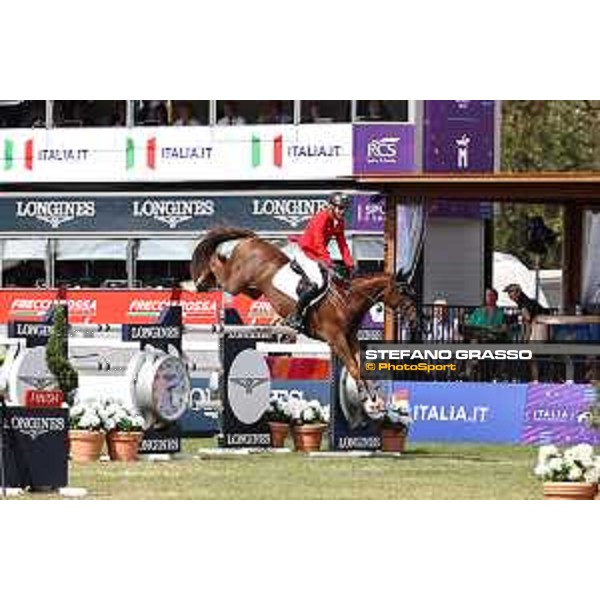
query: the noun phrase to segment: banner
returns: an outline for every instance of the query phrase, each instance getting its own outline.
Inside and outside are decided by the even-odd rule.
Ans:
[[[201,325],[214,324],[219,322],[222,308],[222,292],[195,293],[177,290],[173,291],[137,290],[83,290],[67,290],[64,299],[67,303],[70,323],[105,324],[152,323],[157,320],[162,309],[167,306],[181,306],[183,311],[183,323],[189,325]],[[59,302],[59,290],[3,289],[0,293],[0,323],[11,321],[31,321],[42,320],[50,308]]]
[[[424,125],[423,172],[428,173],[444,173],[493,172],[495,164],[495,100],[445,100],[443,101],[424,101]],[[491,218],[492,213],[491,203],[446,201],[441,199],[431,203],[429,216],[468,218]]]
[[[590,385],[568,384],[532,384],[527,387],[527,396],[521,440],[522,444],[541,444],[572,445],[580,443],[588,443],[594,445],[600,444],[600,432],[592,430],[589,425],[590,412],[590,405],[594,401],[595,393],[594,387]]]
[[[164,127],[55,129],[0,129],[1,180],[7,182],[76,182],[262,180],[332,179],[352,176],[352,124],[318,124],[307,126],[281,125],[263,125],[236,127]]]
[[[393,390],[408,390],[411,413],[413,420],[409,436],[410,442],[452,442],[499,443],[516,444],[520,443],[523,415],[527,393],[527,386],[518,384],[440,383],[394,382]]]
[[[415,161],[415,126],[407,124],[381,124],[372,123],[353,125],[353,150],[354,154],[353,169],[354,175],[388,174],[389,175],[414,172],[416,168]]]

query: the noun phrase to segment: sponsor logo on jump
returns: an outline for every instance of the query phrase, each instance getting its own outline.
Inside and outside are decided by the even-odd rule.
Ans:
[[[61,417],[22,416],[14,415],[4,421],[4,429],[13,431],[29,437],[34,441],[38,438],[47,433],[64,431],[66,427],[66,420]]]
[[[57,229],[63,224],[83,218],[93,218],[96,214],[96,206],[94,200],[34,200],[24,201],[18,200],[16,203],[16,211],[15,215],[17,220],[24,219],[32,219],[49,224],[52,229]]]
[[[307,221],[327,204],[327,200],[314,198],[280,198],[254,199],[252,202],[252,216],[272,217],[289,225],[295,229]]]
[[[176,229],[180,224],[193,218],[202,217],[209,217],[215,214],[215,205],[213,199],[179,199],[175,200],[165,199],[146,199],[133,201],[133,218],[150,218],[168,225],[170,229]]]

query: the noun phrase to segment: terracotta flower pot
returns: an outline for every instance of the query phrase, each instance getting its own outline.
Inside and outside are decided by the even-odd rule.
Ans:
[[[138,453],[140,444],[143,436],[143,432],[122,432],[112,431],[107,434],[107,443],[109,456],[112,461],[134,461],[138,460]]]
[[[543,482],[544,499],[549,500],[594,500],[598,492],[598,484],[578,482]]]
[[[321,446],[323,432],[326,428],[326,425],[320,423],[318,424],[295,425],[292,429],[295,450],[302,452],[312,452],[319,451]]]
[[[70,456],[73,461],[84,463],[94,462],[98,461],[104,444],[105,436],[105,432],[78,430],[69,430],[69,440]]]
[[[287,438],[289,433],[290,428],[288,423],[276,422],[269,422],[269,425],[271,432],[272,447],[276,448],[280,448],[284,447]]]
[[[381,450],[384,452],[395,452],[397,453],[405,451],[406,445],[407,432],[402,430],[382,428],[381,433]]]

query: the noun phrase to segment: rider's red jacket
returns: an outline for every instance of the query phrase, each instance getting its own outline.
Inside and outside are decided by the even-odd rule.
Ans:
[[[336,219],[332,213],[326,208],[315,215],[309,222],[304,232],[297,241],[298,244],[308,257],[323,262],[331,267],[333,263],[327,247],[331,239],[335,238],[341,253],[344,264],[350,268],[354,267],[352,257],[345,239],[345,228],[343,219]]]

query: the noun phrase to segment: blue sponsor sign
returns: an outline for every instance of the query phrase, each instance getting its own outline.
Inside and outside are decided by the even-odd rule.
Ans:
[[[216,434],[220,431],[219,412],[219,407],[211,396],[208,378],[191,378],[191,385],[190,406],[178,423],[183,436],[207,436]],[[330,402],[330,384],[328,380],[272,380],[271,399],[279,398],[286,401],[295,398],[309,400],[316,399],[327,406]]]
[[[528,386],[518,384],[450,383],[394,382],[394,390],[402,388],[409,390],[409,399],[413,421],[409,436],[410,440],[416,442],[432,441],[447,442],[506,443],[518,444],[520,440]]]
[[[178,422],[182,435],[187,436],[195,436],[212,435],[220,431],[219,414],[218,406],[211,398],[208,378],[197,378],[191,377],[191,383],[190,406]]]

